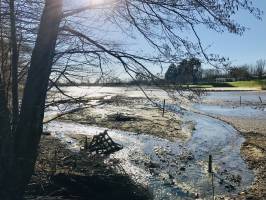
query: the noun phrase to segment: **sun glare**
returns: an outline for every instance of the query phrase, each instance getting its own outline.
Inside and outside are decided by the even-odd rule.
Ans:
[[[94,6],[101,5],[105,4],[106,2],[106,0],[89,0],[90,4]]]

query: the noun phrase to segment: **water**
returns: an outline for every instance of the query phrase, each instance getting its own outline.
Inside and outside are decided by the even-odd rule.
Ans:
[[[204,199],[210,199],[212,192],[211,177],[208,171],[208,157],[210,153],[213,157],[213,168],[215,173],[221,178],[225,179],[231,184],[235,186],[235,190],[228,188],[226,184],[220,183],[220,179],[214,178],[215,196],[235,194],[243,190],[251,184],[254,178],[253,172],[249,170],[246,164],[241,157],[240,148],[245,139],[232,127],[219,120],[203,115],[183,110],[176,106],[172,105],[166,105],[166,109],[175,112],[183,113],[185,121],[195,121],[195,129],[190,139],[186,141],[177,140],[171,141],[149,135],[132,133],[123,131],[113,130],[108,130],[109,135],[117,142],[123,145],[123,149],[111,155],[111,158],[115,158],[119,159],[124,169],[132,178],[138,182],[148,186],[158,200],[165,199],[173,200],[180,199],[193,199],[197,196]],[[230,116],[241,116],[261,118],[265,119],[265,109],[258,108],[254,106],[245,106],[251,102],[257,104],[260,96],[265,104],[266,98],[266,92],[212,92],[204,99],[214,104],[210,105],[204,104],[197,104],[192,108],[199,110],[208,114]],[[68,134],[80,134],[92,136],[104,131],[105,128],[83,125],[71,122],[53,121],[46,124],[44,128],[62,141],[67,144],[70,149],[78,152],[80,148],[76,140],[70,138]],[[131,88],[84,87],[77,89],[68,87],[64,90],[71,95],[78,96],[82,95],[102,97],[120,95],[124,95],[130,97],[141,97],[141,91]],[[149,95],[162,98],[167,98],[166,94],[159,90],[150,90]],[[56,108],[46,113],[46,116],[57,113]],[[240,107],[236,106],[239,102],[240,95],[244,105]],[[214,105],[217,101],[221,105]]]
[[[232,175],[241,177],[241,181],[234,191],[228,191],[225,184],[220,184],[218,179],[215,180],[215,194],[219,195],[239,192],[251,184],[254,176],[252,171],[248,169],[240,154],[240,147],[244,140],[230,125],[215,119],[202,115],[189,112],[184,112],[185,120],[192,120],[196,122],[196,126],[191,139],[185,142],[178,140],[173,142],[149,135],[133,133],[115,130],[107,131],[113,140],[125,146],[121,151],[114,153],[111,157],[118,158],[126,172],[132,176],[137,182],[148,185],[155,195],[155,199],[194,199],[197,193],[202,198],[208,198],[212,195],[210,175],[207,171],[207,162],[209,153],[213,155],[214,169],[217,173],[225,171],[230,172],[224,175]],[[79,148],[75,140],[71,140],[66,134],[80,134],[92,136],[106,129],[97,127],[83,125],[75,123],[54,121],[46,125],[45,129],[69,145],[72,150],[78,150]]]
[[[228,101],[232,102],[239,103],[240,97],[240,95],[243,103],[247,102],[251,102],[258,103],[260,102],[259,96],[265,104],[266,100],[266,92],[264,91],[229,91],[227,92],[208,92],[208,95],[204,98],[207,100],[219,100],[223,102],[228,102]]]
[[[216,115],[221,115],[231,117],[250,118],[262,119],[266,119],[266,111],[265,107],[244,106],[234,106],[226,105],[228,106],[220,105],[215,105],[201,104],[197,104],[192,107],[195,109],[201,111],[205,112],[204,113]]]

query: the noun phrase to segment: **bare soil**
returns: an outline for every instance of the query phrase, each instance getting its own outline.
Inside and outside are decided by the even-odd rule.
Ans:
[[[187,139],[190,135],[189,131],[186,132],[181,129],[183,125],[179,115],[171,112],[165,112],[163,117],[162,114],[162,109],[154,106],[145,98],[135,98],[123,96],[115,96],[107,100],[102,99],[98,102],[100,106],[95,106],[87,108],[78,112],[73,113],[62,116],[59,120],[68,120],[77,122],[83,124],[89,124],[112,129],[116,129],[138,133],[148,134],[172,140],[177,138],[182,139]],[[193,123],[188,127],[193,130]]]
[[[245,140],[241,147],[241,154],[243,158],[248,164],[249,168],[255,172],[255,180],[252,185],[248,190],[244,191],[240,194],[238,198],[243,199],[266,199],[266,119],[262,119],[242,117],[233,117],[218,115],[218,118],[232,125],[236,129],[240,132],[240,134],[244,136]],[[240,106],[235,103],[237,102],[227,101],[223,101],[218,99],[206,101],[204,102],[211,105],[234,106]],[[252,102],[245,102],[245,106],[249,106],[263,108],[265,107],[265,104],[260,104]]]
[[[178,115],[167,111],[162,118],[162,110],[153,106],[143,97],[112,96],[112,98],[108,99],[101,98],[97,100],[99,105],[86,108],[77,112],[61,116],[59,120],[68,120],[75,121],[79,123],[95,125],[108,128],[117,129],[139,133],[145,133],[150,134],[164,138],[171,139],[179,138],[182,139],[187,139],[190,135],[182,129],[183,125]],[[265,120],[245,118],[219,116],[219,118],[233,125],[246,139],[241,148],[241,153],[243,157],[247,162],[250,168],[255,171],[256,179],[250,188],[242,192],[238,195],[237,199],[266,199],[266,127]],[[215,102],[207,102],[210,104],[225,105],[235,105],[231,102],[220,102],[219,100],[215,100]],[[193,125],[191,125],[191,130],[193,130]],[[93,97],[91,100],[94,101]]]
[[[255,175],[256,177],[254,182],[250,188],[239,196],[244,199],[266,199],[266,127],[265,120],[251,119],[244,119],[233,117],[220,117],[225,121],[233,125],[246,139],[241,148],[241,153],[243,157],[248,164],[249,167],[255,171]]]
[[[80,199],[85,200],[89,199],[98,200],[114,199],[119,200],[129,199],[136,200],[141,200],[152,199],[152,197],[148,190],[132,181],[129,176],[124,173],[117,160],[113,160],[108,163],[103,163],[104,157],[100,156],[90,156],[84,151],[77,153],[72,152],[65,147],[60,141],[51,136],[47,135],[42,137],[39,152],[39,156],[36,165],[36,170],[28,187],[26,192],[25,199],[58,200],[75,200]],[[83,144],[82,137],[77,136],[78,140]]]

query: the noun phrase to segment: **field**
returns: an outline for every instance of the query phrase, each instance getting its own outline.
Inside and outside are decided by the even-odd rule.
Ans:
[[[196,85],[190,85],[193,87],[197,87],[209,89],[214,88],[232,88],[232,90],[236,89],[240,89],[244,88],[248,89],[265,90],[266,88],[266,81],[265,79],[263,80],[258,80],[240,81],[231,82],[217,83],[200,83]]]

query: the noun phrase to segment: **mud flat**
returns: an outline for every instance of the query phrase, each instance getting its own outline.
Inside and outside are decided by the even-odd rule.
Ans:
[[[122,199],[147,200],[152,199],[152,195],[147,189],[140,185],[138,185],[126,174],[122,171],[119,171],[121,168],[116,160],[112,160],[108,164],[104,163],[104,157],[96,157],[89,156],[83,151],[75,152],[67,148],[67,146],[71,140],[63,144],[61,140],[50,135],[42,135],[38,157],[35,168],[35,172],[29,184],[26,189],[25,199],[30,200],[34,200],[38,199],[45,200],[79,200],[95,199],[99,200],[114,199],[118,200]],[[75,135],[74,139],[80,143],[85,136]]]
[[[266,198],[266,108],[266,91],[254,91],[252,92],[211,92],[210,95],[203,99],[203,104],[193,106],[198,110],[218,118],[230,124],[234,127],[244,136],[245,140],[241,147],[241,154],[248,164],[250,169],[255,170],[256,178],[252,186],[244,193],[242,198],[257,199],[262,199]],[[241,97],[241,106],[240,103],[240,95]]]
[[[214,158],[214,168],[215,174],[220,177],[214,180],[216,197],[233,196],[243,190],[253,182],[253,173],[246,166],[240,155],[240,146],[244,139],[237,135],[233,128],[217,120],[207,117],[191,114],[190,118],[198,119],[196,129],[191,139],[184,143],[178,140],[172,142],[168,140],[145,134],[138,134],[116,130],[108,130],[109,134],[115,141],[124,146],[123,149],[113,154],[110,158],[114,158],[119,160],[122,167],[135,181],[148,187],[152,192],[155,199],[181,199],[210,198],[212,194],[210,175],[207,170],[208,162],[208,155],[212,154]],[[50,132],[64,143],[68,144],[69,148],[75,151],[79,151],[79,144],[73,139],[73,135],[80,134],[91,138],[94,135],[106,129],[104,128],[78,124],[79,123],[55,121],[47,124],[46,130]],[[215,130],[217,130],[222,134],[216,135]]]
[[[155,107],[148,102],[140,91],[133,88],[107,88],[99,89],[93,93],[93,88],[87,89],[81,88],[85,95],[88,95],[88,103],[84,103],[88,108],[72,114],[63,115],[55,121],[49,123],[45,125],[45,129],[63,142],[67,144],[69,148],[75,151],[79,151],[80,147],[74,135],[83,135],[90,138],[94,135],[107,129],[111,137],[117,142],[124,146],[124,149],[112,155],[111,157],[118,159],[125,170],[131,176],[138,182],[147,186],[153,193],[156,199],[192,199],[199,198],[208,199],[212,197],[212,190],[211,177],[207,170],[209,153],[214,157],[214,164],[213,168],[216,175],[214,182],[216,198],[221,198],[228,197],[232,198],[244,191],[252,184],[254,175],[252,171],[248,169],[246,164],[240,154],[240,148],[244,140],[233,127],[222,121],[206,116],[185,111],[174,105],[167,98],[168,107],[164,117],[162,117],[162,110]],[[156,90],[149,90],[151,96],[158,102],[162,102],[162,99],[166,99],[163,92]],[[53,112],[53,110],[48,110],[46,115]],[[71,93],[71,89],[66,88],[67,92]]]
[[[117,129],[131,132],[148,134],[171,140],[178,138],[184,140],[190,138],[194,125],[192,121],[188,121],[184,123],[181,119],[181,115],[177,112],[165,112],[162,118],[163,111],[160,107],[156,107],[153,103],[146,99],[140,91],[130,92],[128,94],[124,94],[124,89],[117,95],[106,93],[102,93],[98,95],[105,95],[103,96],[90,97],[82,106],[86,108],[72,113],[66,114],[59,117],[60,120],[67,121],[77,122],[81,124],[92,125],[113,129]],[[51,108],[46,113],[47,119],[59,110],[57,107]],[[62,107],[64,106],[71,109],[76,107],[76,105],[59,105]],[[158,102],[162,101],[158,98],[154,98],[154,101]],[[130,96],[134,94],[134,97]],[[168,102],[172,102],[169,99]]]

